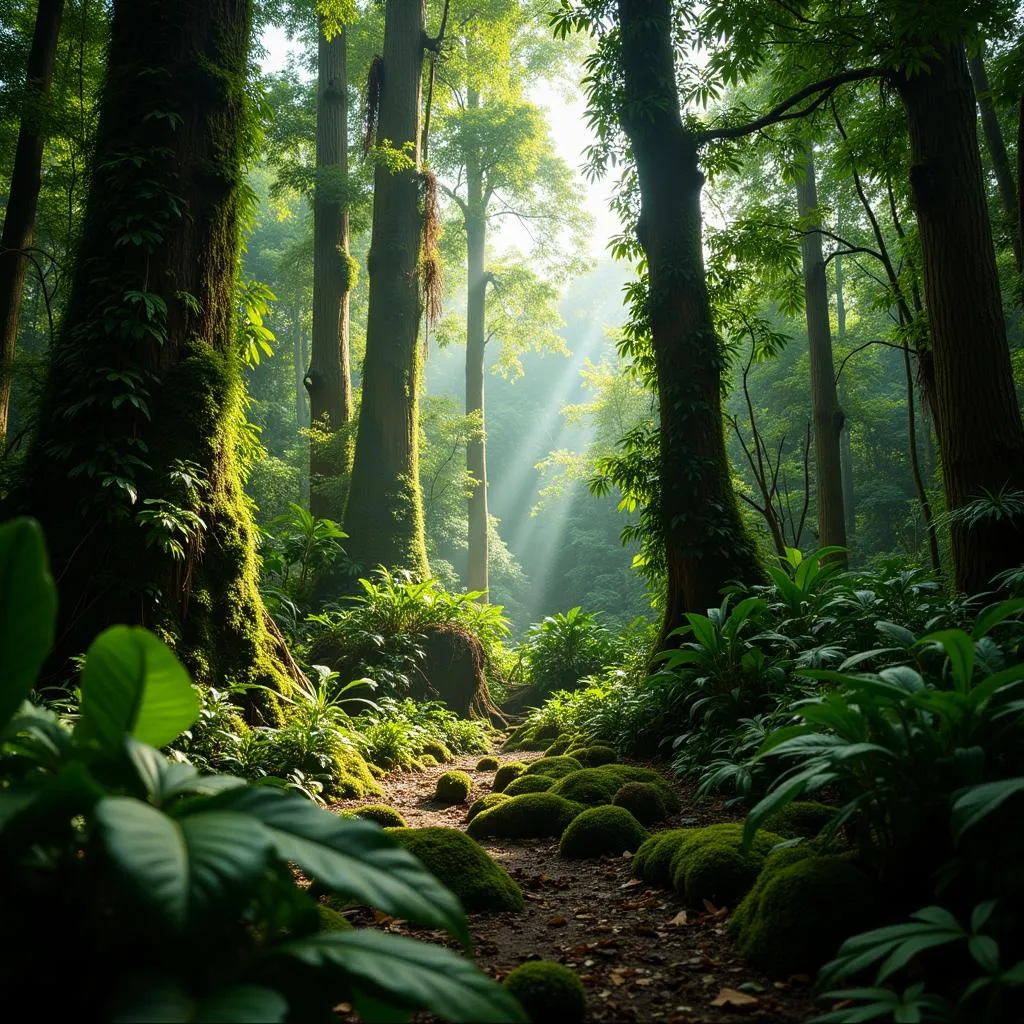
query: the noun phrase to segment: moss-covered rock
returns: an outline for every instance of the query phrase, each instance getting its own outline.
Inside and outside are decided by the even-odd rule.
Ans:
[[[606,805],[585,810],[571,821],[562,836],[559,848],[560,855],[567,858],[576,859],[601,856],[607,854],[616,855],[637,850],[647,836],[646,831],[630,812],[621,807]]]
[[[680,808],[679,800],[672,788],[660,774],[653,770],[618,764],[611,764],[593,768],[585,768],[560,778],[551,792],[571,800],[594,806],[612,803],[616,792],[629,782],[644,782],[654,786],[661,795],[668,813],[677,813]]]
[[[847,856],[820,856],[797,849],[776,852],[767,863],[757,884],[738,907],[729,926],[740,949],[755,965],[781,976],[796,973],[812,973],[834,955],[843,940],[875,925],[878,919],[877,896],[869,879]]]
[[[375,778],[368,764],[355,748],[340,745],[332,752],[333,782],[329,795],[339,798],[365,799],[369,797],[384,797],[384,791]]]
[[[393,807],[383,804],[374,804],[358,808],[352,813],[356,816],[374,821],[382,827],[405,827],[406,823],[400,813]]]
[[[457,896],[466,911],[470,913],[518,910],[524,905],[521,890],[503,868],[494,861],[475,841],[460,830],[438,827],[389,829],[390,834],[406,849],[424,863],[426,868]]]
[[[453,760],[453,755],[447,746],[442,742],[435,740],[430,740],[422,745],[420,752],[421,755],[431,755],[436,761],[436,763],[446,763]]]
[[[491,771],[495,771],[500,767],[500,763],[497,758],[488,756],[480,759],[477,764],[475,770],[480,772]]]
[[[467,813],[467,821],[472,821],[477,815],[494,806],[509,799],[507,793],[491,793],[474,801]]]
[[[555,779],[545,775],[538,775],[524,774],[512,780],[503,792],[511,797],[527,793],[546,792],[554,785]]]
[[[786,838],[815,838],[836,815],[836,808],[810,801],[793,801],[763,823],[765,828]]]
[[[503,745],[503,749],[509,751],[544,751],[558,736],[558,728],[553,724],[538,724],[527,722],[515,729]]]
[[[735,907],[753,886],[764,864],[764,858],[753,853],[743,853],[737,844],[713,841],[696,845],[686,856],[678,861],[673,879],[673,885],[677,894],[689,907],[701,907],[705,900],[719,907]]]
[[[460,771],[447,771],[438,776],[434,799],[439,802],[450,805],[465,802],[472,789],[472,778],[467,774]]]
[[[629,811],[642,825],[647,826],[663,820],[668,816],[662,795],[653,784],[641,782],[630,782],[621,787],[614,795],[612,803]]]
[[[379,780],[385,778],[387,774],[387,770],[371,762],[366,762],[367,769],[374,780]]]
[[[580,770],[583,766],[576,758],[564,756],[545,757],[531,763],[527,769],[527,774],[534,775],[545,775],[555,780],[560,779],[572,773]]]
[[[586,1015],[586,992],[582,983],[572,970],[552,961],[530,961],[513,970],[504,980],[504,986],[520,1003],[532,1024],[582,1024]]]
[[[353,926],[341,913],[322,903],[318,903],[317,908],[321,932],[332,932],[352,930]]]
[[[558,756],[567,753],[570,746],[574,745],[575,737],[568,735],[562,735],[557,738],[544,752],[545,757]]]
[[[415,763],[419,770],[423,770],[427,768],[438,766],[440,763],[437,758],[430,754],[422,754],[417,758]]]
[[[631,864],[633,876],[666,888],[671,883],[671,860],[674,855],[677,841],[692,830],[683,828],[656,833],[645,840],[635,853]]]
[[[547,793],[533,793],[510,798],[480,813],[470,822],[467,830],[469,835],[478,838],[488,836],[515,838],[530,838],[559,837],[571,821],[584,810],[583,806]]]
[[[528,766],[525,762],[510,762],[499,767],[496,772],[492,785],[493,792],[498,793],[503,792],[504,790],[512,780],[526,773]]]
[[[605,745],[595,745],[584,749],[574,756],[586,767],[597,767],[608,764],[616,763],[618,759],[616,752],[613,748]]]

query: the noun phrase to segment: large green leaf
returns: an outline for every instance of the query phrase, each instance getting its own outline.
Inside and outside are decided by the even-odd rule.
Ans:
[[[96,739],[110,751],[119,749],[126,733],[153,747],[164,747],[194,723],[199,711],[198,701],[187,674],[174,655],[156,636],[142,628],[115,626],[100,634],[88,649],[81,682],[81,717],[76,735],[80,738]]]
[[[142,974],[128,979],[115,999],[112,1017],[114,1024],[246,1024],[256,1021],[267,1024],[279,1024],[287,1017],[288,1003],[277,991],[253,985],[241,985],[223,989],[197,1002],[175,980],[163,976]]]
[[[191,764],[171,761],[157,750],[132,738],[126,737],[126,750],[144,788],[149,802],[159,807],[183,795],[213,795],[229,789],[242,787],[246,784],[244,780],[229,775],[201,775]]]
[[[0,727],[6,723],[29,693],[52,646],[56,620],[57,598],[55,585],[50,575],[43,533],[37,521],[21,518],[0,526]]]
[[[450,931],[469,947],[467,924],[459,900],[423,867],[421,863],[373,823],[354,818],[344,819],[321,809],[298,795],[262,787],[252,787],[220,794],[206,804],[258,817],[267,829],[278,855],[297,864],[304,872],[337,893],[355,898],[392,915]]]
[[[175,819],[141,801],[125,797],[109,797],[98,802],[96,814],[108,852],[121,871],[134,882],[139,892],[175,926],[186,925],[192,911],[217,903],[228,891],[255,879],[265,866],[270,850],[270,839],[260,821],[244,814],[227,811],[202,811]]]
[[[1012,797],[1024,791],[1024,777],[1015,777],[987,783],[971,787],[959,792],[954,799],[952,809],[952,825],[954,836],[958,841],[963,833],[978,823]]]
[[[395,1018],[372,1012],[382,1004],[412,1010],[427,1009],[453,1024],[475,1024],[479,1022],[525,1022],[527,1018],[517,1002],[506,990],[482,973],[476,965],[441,946],[374,930],[362,929],[344,932],[321,933],[279,947],[276,952],[296,959],[314,968],[334,968],[344,975],[348,984],[355,989],[357,1007],[368,1022]],[[365,992],[371,999],[361,1004],[359,992]]]

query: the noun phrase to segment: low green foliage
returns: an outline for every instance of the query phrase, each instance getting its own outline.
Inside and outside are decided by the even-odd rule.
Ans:
[[[546,617],[542,622],[530,627],[519,653],[534,693],[541,698],[560,690],[572,690],[578,688],[580,680],[602,670],[604,666],[615,662],[618,652],[615,635],[597,621],[596,614],[583,611],[580,607],[575,607],[566,612]]]
[[[649,783],[639,782],[630,782],[621,787],[614,795],[612,803],[627,810],[645,827],[666,819],[667,813],[664,800],[658,788]]]
[[[469,835],[475,838],[491,836],[507,838],[558,838],[573,819],[585,809],[581,805],[546,792],[521,795],[504,800],[474,816],[467,829]]]
[[[526,1012],[531,1024],[582,1024],[586,1015],[586,991],[582,983],[572,970],[558,963],[550,961],[530,961],[512,970],[503,982],[507,991],[513,995]]]
[[[517,796],[525,793],[546,792],[554,785],[555,779],[548,775],[531,774],[527,773],[512,780],[503,792],[508,796]]]
[[[460,771],[446,771],[439,776],[437,780],[434,799],[439,802],[446,804],[454,804],[463,803],[467,800],[472,789],[472,778],[467,774]]]
[[[608,855],[616,856],[628,851],[635,851],[646,838],[646,831],[637,819],[625,808],[608,805],[586,809],[573,819],[562,835],[559,847],[560,856],[571,859],[587,858]]]

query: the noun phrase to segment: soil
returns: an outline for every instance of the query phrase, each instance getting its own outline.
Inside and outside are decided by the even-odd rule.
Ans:
[[[784,1024],[808,1020],[816,1012],[808,977],[773,978],[749,967],[731,945],[724,931],[729,908],[685,909],[671,891],[653,889],[631,876],[630,855],[571,862],[558,858],[557,841],[486,839],[481,844],[521,887],[526,904],[523,911],[468,915],[477,963],[498,981],[523,962],[536,959],[559,961],[577,972],[588,991],[588,1021],[598,1022],[696,1024],[743,1020]],[[467,805],[444,807],[432,801],[437,775],[454,768],[467,772],[475,783],[469,802],[490,792],[494,773],[474,770],[481,755],[461,755],[455,762],[417,773],[394,773],[383,780],[388,802],[400,811],[410,827],[438,826],[465,829]],[[679,793],[684,809],[658,828],[708,824],[736,817],[717,804],[694,801],[692,793],[669,778]],[[455,946],[446,934],[414,927],[364,908],[346,912],[353,925],[377,927]],[[541,754],[495,754],[499,761],[531,761]],[[342,801],[335,808],[354,808],[366,801]],[[358,1020],[342,1012],[341,1020]]]

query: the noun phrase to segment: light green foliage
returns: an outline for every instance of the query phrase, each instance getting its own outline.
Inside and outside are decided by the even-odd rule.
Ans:
[[[509,911],[523,909],[523,899],[520,889],[504,869],[499,865],[472,839],[460,830],[436,827],[390,829],[389,834],[424,865],[443,885],[457,896],[465,911],[471,913]]]
[[[508,795],[505,793],[492,792],[474,801],[467,813],[467,822],[472,820],[480,813],[500,803],[509,799]]]
[[[618,651],[614,635],[598,621],[595,613],[585,612],[578,606],[566,612],[546,617],[542,622],[531,627],[519,652],[535,695],[541,700],[558,690],[575,690],[583,678],[600,672],[604,666],[615,661]]]
[[[552,757],[544,757],[531,763],[526,770],[528,775],[544,775],[555,780],[560,779],[573,772],[579,771],[583,766],[580,761],[573,757],[564,755]]]
[[[320,926],[319,930],[326,933],[351,930],[353,926],[342,914],[321,903],[317,907],[317,911],[319,918]]]
[[[467,833],[475,838],[491,836],[507,838],[530,838],[559,837],[572,819],[585,810],[581,805],[546,792],[526,794],[505,800],[475,816],[469,824]]]
[[[586,991],[576,974],[567,967],[553,961],[532,961],[521,965],[510,972],[503,982],[506,989],[515,997],[525,1010],[532,1024],[582,1024],[586,1015]]]
[[[472,778],[467,774],[460,771],[447,771],[438,776],[434,799],[439,802],[446,804],[454,804],[463,803],[467,800],[472,789]]]
[[[394,1013],[419,1007],[456,1021],[522,1019],[508,997],[470,963],[441,947],[376,932],[349,929],[324,913],[296,880],[295,867],[336,899],[368,902],[380,911],[447,931],[468,948],[469,933],[459,900],[378,827],[357,818],[333,815],[294,795],[229,776],[201,775],[190,765],[168,759],[141,738],[165,742],[193,722],[197,712],[196,694],[184,669],[150,634],[120,626],[100,636],[87,654],[81,680],[82,702],[73,730],[52,712],[17,700],[0,706],[0,751],[7,802],[3,852],[9,889],[5,907],[22,922],[18,942],[0,964],[3,991],[47,1011],[57,1000],[48,994],[44,969],[54,915],[60,913],[70,934],[90,937],[64,975],[77,993],[79,1010],[89,1018],[184,1019],[191,1016],[282,1021],[290,1013],[311,1020],[328,1013],[342,995],[372,986],[375,1007]],[[50,591],[30,609],[46,628],[25,637],[33,648],[23,652],[24,664],[43,662],[57,607],[41,544],[27,547],[28,563],[0,577],[0,631],[8,624],[8,611],[45,580]],[[0,564],[11,565],[10,543],[25,532],[0,527]],[[231,963],[231,971],[199,972],[195,966]],[[14,670],[1,686],[26,689]]]
[[[626,809],[644,826],[649,826],[666,818],[667,812],[663,798],[659,790],[649,783],[632,782],[624,785],[615,793],[612,803]]]
[[[555,779],[548,775],[527,773],[512,780],[502,792],[509,797],[516,796],[526,793],[545,792],[554,785]]]
[[[625,808],[614,806],[602,806],[587,809],[573,819],[563,834],[559,846],[559,856],[572,859],[595,857],[605,855],[618,855],[626,851],[635,851],[643,842],[647,834],[640,822]]]
[[[551,791],[557,795],[562,795],[571,800],[595,805],[611,803],[619,789],[629,782],[643,782],[654,786],[662,797],[667,811],[674,813],[679,810],[679,800],[672,788],[659,773],[651,769],[616,764],[582,769],[572,773],[558,780]]]
[[[500,762],[496,758],[488,756],[480,759],[477,763],[475,770],[479,772],[483,772],[496,771],[500,766]]]
[[[522,762],[512,762],[504,764],[498,768],[493,781],[492,788],[495,793],[500,793],[504,791],[512,780],[526,773],[528,765]]]
[[[389,828],[403,828],[407,825],[401,814],[393,807],[383,804],[375,804],[361,807],[352,812],[356,816],[375,822],[382,827]]]

